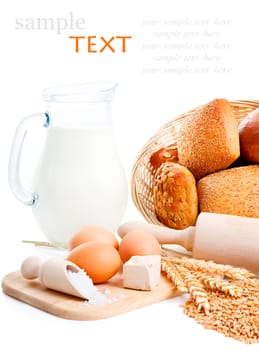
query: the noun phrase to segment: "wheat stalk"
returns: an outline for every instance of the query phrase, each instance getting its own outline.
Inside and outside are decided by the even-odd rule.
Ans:
[[[189,292],[191,296],[195,302],[197,306],[199,311],[204,310],[205,314],[209,314],[210,307],[207,296],[207,293],[202,284],[188,269],[175,263],[164,257],[162,257],[162,261],[161,266],[163,271],[167,271],[167,276],[170,276],[171,280],[171,273],[173,273],[173,279],[176,275],[179,280],[183,281],[183,285],[182,283],[180,287],[184,286],[184,290]]]
[[[191,297],[194,301],[197,306],[198,310],[199,311],[203,310],[206,315],[209,313],[210,309],[210,305],[208,301],[208,296],[206,291],[203,285],[193,274],[193,273],[183,266],[177,265],[176,265],[178,271],[180,275],[184,280]]]
[[[193,271],[203,272],[212,275],[220,275],[229,278],[233,280],[240,279],[246,279],[254,276],[255,275],[246,269],[236,267],[230,266],[232,265],[219,264],[212,261],[208,261],[200,259],[190,258],[184,257],[180,258],[174,257],[167,257],[167,258],[180,265],[184,266],[189,269]]]
[[[242,294],[242,289],[236,285],[227,281],[223,280],[222,278],[211,276],[205,273],[198,272],[194,272],[193,274],[196,278],[202,282],[202,284],[207,288],[205,289],[210,289],[216,291],[220,291],[226,294],[228,294],[234,297],[238,297]]]
[[[180,292],[184,293],[188,292],[188,291],[182,278],[179,274],[175,266],[172,262],[165,260],[162,257],[161,265],[161,269],[173,283]]]
[[[259,281],[249,270],[233,267],[229,265],[218,264],[212,261],[207,261],[184,257],[180,258],[176,257],[165,257],[166,252],[162,252],[161,262],[162,270],[166,272],[168,277],[179,285],[184,285],[186,289],[190,294],[190,298],[182,306],[186,315],[193,318],[200,323],[206,328],[217,330],[227,336],[249,343],[259,342]]]
[[[67,249],[68,247],[68,245],[64,243],[60,243],[50,242],[42,241],[26,240],[22,240],[22,243],[26,243],[33,244],[37,247],[44,247],[62,249]]]
[[[198,310],[204,310],[205,313],[208,314],[210,307],[208,299],[207,291],[218,291],[231,296],[232,297],[239,297],[242,293],[242,288],[235,282],[239,280],[246,280],[254,275],[246,269],[238,268],[228,265],[218,264],[212,261],[207,261],[198,259],[183,257],[167,257],[165,252],[162,250],[161,267],[162,271],[166,272],[167,275],[181,292],[189,292],[196,305],[198,306]],[[229,281],[223,279],[224,277],[228,277]]]

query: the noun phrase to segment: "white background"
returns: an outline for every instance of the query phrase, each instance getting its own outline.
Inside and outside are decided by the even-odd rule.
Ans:
[[[5,8],[1,4],[1,51],[0,80],[1,102],[0,151],[1,167],[0,175],[1,213],[0,277],[19,268],[19,264],[30,251],[19,243],[24,239],[40,239],[41,235],[34,221],[30,208],[25,207],[14,198],[8,186],[7,173],[9,153],[15,129],[21,119],[33,113],[46,111],[41,96],[43,88],[55,85],[93,81],[118,81],[113,111],[114,129],[117,147],[129,181],[133,163],[142,146],[159,127],[181,113],[217,97],[223,97],[231,100],[242,99],[258,99],[259,52],[258,47],[258,23],[256,1],[214,1],[140,1],[136,2],[108,1],[49,1],[11,0]],[[150,307],[107,320],[91,322],[78,322],[59,319],[25,305],[1,294],[1,329],[0,348],[10,349],[16,345],[22,348],[33,349],[59,348],[68,349],[85,348],[98,349],[104,347],[118,349],[158,347],[162,348],[187,347],[204,348],[242,349],[248,346],[205,329],[183,315],[177,299],[157,304]],[[217,18],[232,20],[231,27],[220,27],[221,41],[231,44],[231,49],[220,52],[222,66],[231,67],[231,73],[223,74],[149,74],[143,73],[143,68],[152,65],[152,55],[162,53],[143,50],[143,43],[156,43],[160,41],[151,37],[156,28],[143,24],[144,20],[171,20],[185,18],[212,21]],[[86,48],[76,55],[67,36],[74,34],[103,36],[108,38],[114,35],[131,35],[132,39],[127,42],[127,53],[88,54]],[[66,18],[71,11],[75,18],[85,18],[86,28],[82,31],[65,30],[60,36],[55,30],[15,30],[15,18]],[[41,145],[42,138],[31,135],[24,152],[23,179],[25,186],[28,182]],[[129,197],[128,208],[124,220],[142,220]],[[259,348],[258,344],[248,348]],[[205,29],[196,28],[200,33]]]

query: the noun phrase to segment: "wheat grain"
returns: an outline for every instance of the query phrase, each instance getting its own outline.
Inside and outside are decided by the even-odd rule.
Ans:
[[[191,258],[187,258],[165,257],[166,253],[162,251],[162,269],[176,286],[181,286],[183,292],[185,290],[190,293],[190,299],[182,306],[185,314],[194,319],[206,328],[213,329],[227,336],[249,344],[259,342],[259,280],[251,273],[245,269],[233,267],[229,265],[217,264],[212,261],[199,260]],[[227,276],[227,280],[223,278]]]
[[[248,343],[254,343],[259,341],[259,317],[258,313],[259,297],[259,283],[257,279],[253,280],[247,279],[248,280],[235,281],[236,285],[242,290],[240,297],[234,298],[230,295],[223,294],[219,291],[208,291],[208,300],[210,304],[210,314],[208,315],[198,312],[196,305],[191,298],[182,306],[186,315],[195,319],[199,323],[200,323],[206,328],[213,329],[224,334],[226,336]]]

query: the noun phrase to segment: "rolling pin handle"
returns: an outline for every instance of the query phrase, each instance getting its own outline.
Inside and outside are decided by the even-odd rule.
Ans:
[[[129,232],[135,230],[144,231],[149,233],[156,237],[160,244],[178,244],[182,246],[187,250],[191,251],[193,248],[194,239],[195,231],[195,227],[191,226],[187,228],[182,230],[178,230],[147,223],[139,222],[135,221],[131,221],[123,224],[119,226],[118,231],[119,236],[122,238]]]

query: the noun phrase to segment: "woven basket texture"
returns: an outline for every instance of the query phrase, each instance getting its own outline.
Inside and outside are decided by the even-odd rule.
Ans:
[[[189,112],[184,113],[173,119],[164,125],[146,142],[139,153],[133,166],[131,177],[131,193],[134,204],[147,222],[164,226],[157,218],[155,212],[152,193],[152,184],[156,169],[150,164],[150,157],[153,153],[162,148],[177,142],[177,136],[178,130],[184,119],[188,117],[199,108],[203,106],[199,106],[188,111]],[[248,113],[259,107],[259,100],[237,100],[233,101],[229,101],[233,109],[233,113],[239,124],[248,114]]]

